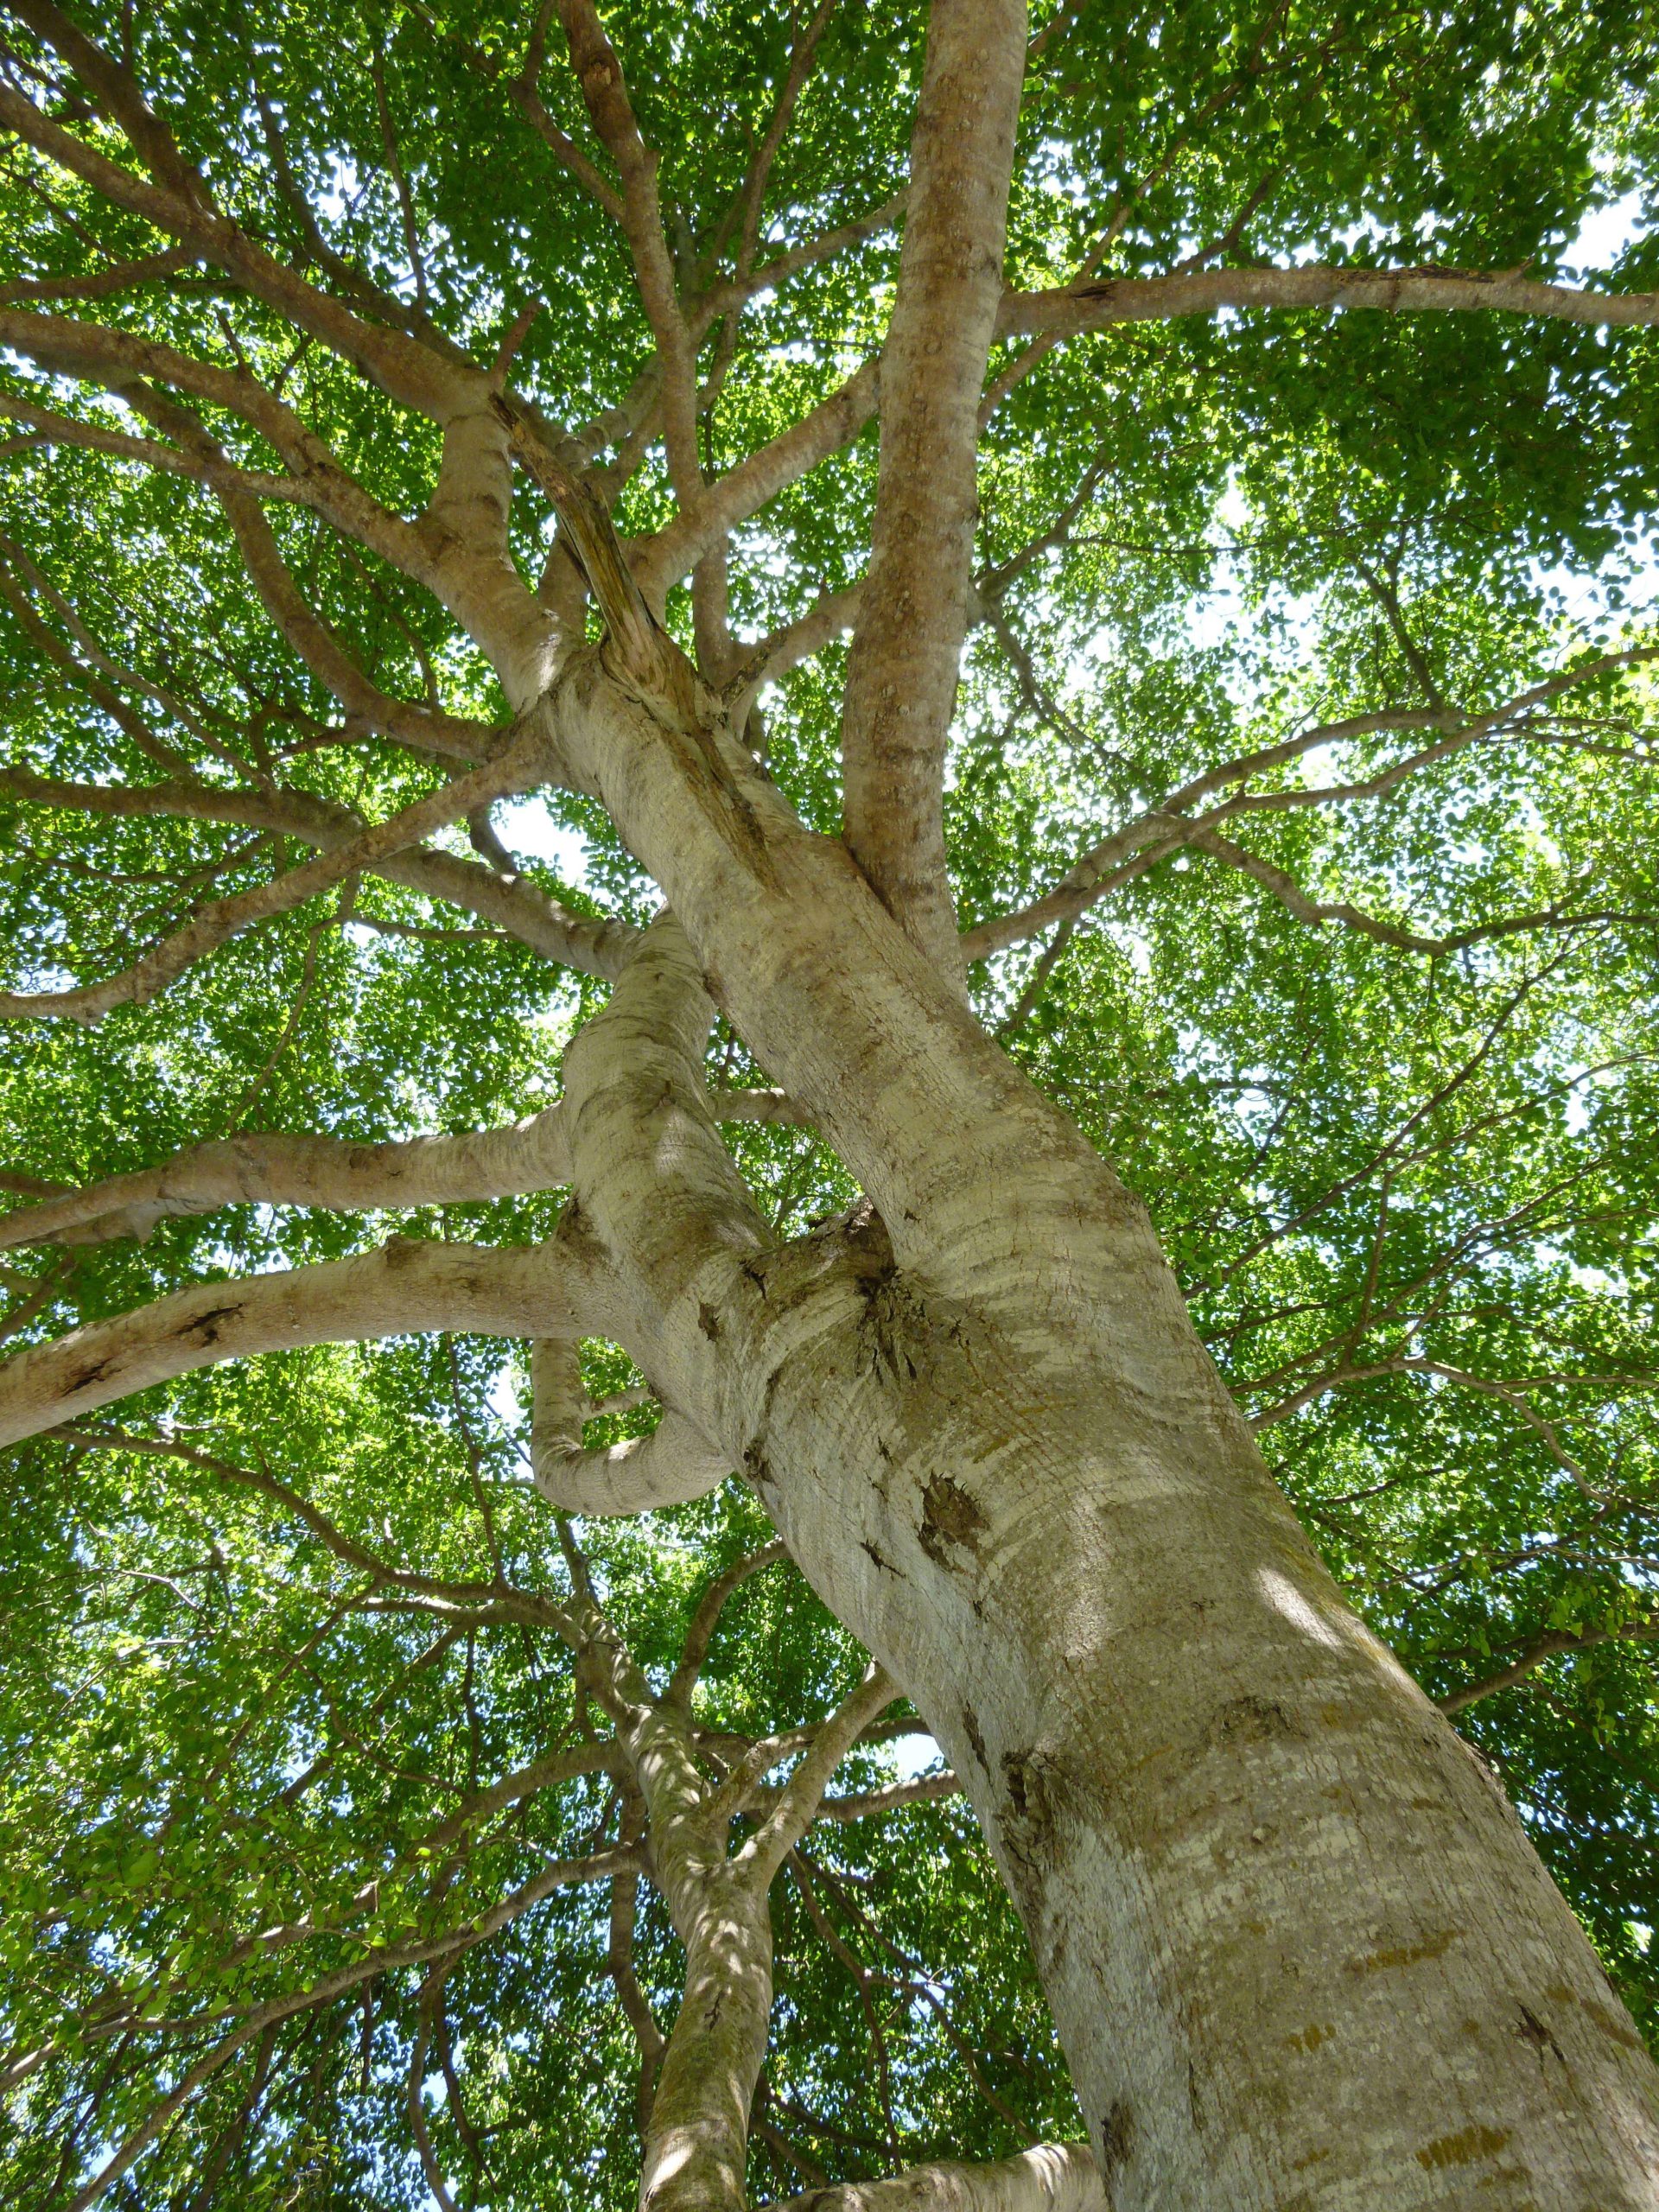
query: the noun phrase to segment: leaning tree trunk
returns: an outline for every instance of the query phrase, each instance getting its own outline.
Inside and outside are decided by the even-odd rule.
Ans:
[[[1176,2212],[1492,2205],[1511,2212],[1628,2212],[1659,2205],[1659,2078],[1585,1936],[1489,1773],[1343,1601],[1276,1488],[1192,1325],[1141,1205],[988,1040],[870,894],[841,848],[806,835],[715,718],[622,696],[590,660],[574,670],[552,705],[563,747],[666,890],[711,988],[768,1069],[810,1109],[877,1207],[784,1252],[768,1247],[706,1116],[697,1028],[573,1048],[568,1077],[580,1204],[632,1291],[632,1328],[668,1391],[747,1470],[814,1586],[911,1694],[963,1779],[1023,1916],[1114,2205]]]
[[[898,1270],[873,1223],[826,1288],[758,1333],[772,1398],[750,1440],[751,1465],[781,1530],[821,1594],[906,1686],[963,1777],[1023,1916],[1114,2203],[1166,2212],[1347,2205],[1502,2205],[1587,2212],[1659,2204],[1659,2146],[1651,2068],[1627,2014],[1491,1775],[1346,1606],[1269,1479],[1199,1346],[1184,1345],[1185,1382],[1172,1389],[1179,1308],[1147,1239],[1145,1327],[1111,1342],[1055,1311],[1055,1255],[1033,1248],[1026,1297],[988,1313]]]

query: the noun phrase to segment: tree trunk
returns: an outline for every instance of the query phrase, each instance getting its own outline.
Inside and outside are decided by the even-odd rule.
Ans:
[[[1346,1606],[1281,1497],[1196,1340],[1184,1402],[1136,1388],[1137,1344],[1092,1344],[1046,1313],[1035,1265],[1028,1325],[1012,1329],[900,1275],[870,1223],[837,1328],[779,1324],[770,1408],[753,1469],[790,1548],[822,1595],[906,1688],[963,1780],[1026,1923],[1113,2204],[1167,2212],[1485,2204],[1571,2212],[1659,2205],[1659,2129],[1653,2069],[1624,2009],[1491,1775]]]
[[[1659,2206],[1659,2078],[1586,1938],[1489,1773],[1344,1604],[1277,1490],[1192,1326],[1141,1205],[989,1041],[870,895],[840,849],[804,834],[722,728],[686,739],[585,677],[565,731],[631,842],[667,890],[716,995],[769,1070],[814,1112],[879,1207],[779,1252],[737,1219],[741,1200],[707,1115],[694,1039],[634,1073],[653,1176],[616,1141],[596,1050],[570,1058],[577,1187],[636,1302],[673,1398],[746,1467],[816,1589],[911,1694],[963,1779],[1025,1920],[1111,2200],[1121,2212],[1277,2212],[1489,2204],[1513,2212],[1629,2212]]]

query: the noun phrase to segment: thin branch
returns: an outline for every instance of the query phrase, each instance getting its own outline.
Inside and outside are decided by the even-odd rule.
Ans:
[[[430,304],[427,273],[419,239],[418,226],[412,196],[400,156],[385,87],[384,63],[378,49],[372,54],[370,72],[374,90],[385,154],[397,199],[405,245],[415,283],[420,312],[423,319],[429,315]]]
[[[639,296],[655,338],[663,374],[663,405],[669,471],[682,503],[694,497],[702,481],[696,441],[696,380],[695,343],[681,308],[658,193],[658,155],[643,140],[630,100],[620,58],[591,0],[555,0],[574,69],[592,121],[622,178],[621,222],[632,252]]]
[[[396,400],[437,417],[454,391],[460,372],[454,361],[408,332],[365,320],[339,300],[318,290],[240,229],[215,203],[202,175],[185,162],[170,132],[145,100],[131,74],[48,0],[16,0],[16,10],[79,77],[150,172],[147,179],[110,160],[10,86],[0,86],[0,124],[78,178],[109,203],[137,215],[225,270],[301,329],[307,330],[372,378]]]
[[[947,1770],[892,1783],[874,1790],[822,1798],[813,1819],[847,1823],[868,1818],[880,1818],[916,1803],[938,1802],[963,1795],[963,1785],[956,1772]],[[764,1789],[752,1794],[751,1804],[762,1808],[774,1802],[779,1793]]]
[[[171,247],[131,262],[117,264],[105,269],[78,276],[17,279],[0,286],[0,304],[19,303],[33,300],[92,299],[103,298],[175,275],[195,264],[200,257],[188,248]]]
[[[1184,844],[1204,843],[1215,825],[1249,813],[1299,810],[1386,795],[1410,778],[1484,740],[1527,736],[1537,711],[1571,690],[1613,672],[1659,659],[1659,646],[1646,645],[1597,655],[1541,681],[1495,707],[1468,712],[1448,709],[1389,709],[1315,727],[1202,772],[1084,855],[1050,892],[1032,904],[964,931],[963,947],[969,959],[981,958],[1078,914]],[[1318,748],[1389,730],[1444,732],[1441,739],[1366,779],[1325,787],[1243,791],[1196,817],[1187,810],[1228,785],[1245,785]],[[1536,918],[1519,918],[1515,923],[1483,925],[1483,936],[1536,925]],[[1421,939],[1411,950],[1455,950],[1456,941]],[[1233,846],[1219,856],[1256,870]],[[1334,912],[1317,918],[1348,918]]]
[[[905,211],[908,192],[903,188],[871,209],[810,239],[787,248],[747,275],[716,283],[698,299],[699,323],[703,327],[761,292],[776,289],[794,276],[895,226]]]
[[[448,1967],[439,1962],[429,1968],[421,1986],[416,2002],[416,2032],[412,2043],[406,2086],[406,2106],[411,2132],[424,2177],[432,2199],[440,2212],[460,2212],[447,2187],[435,2155],[426,2122],[423,2094],[433,2012],[440,2002]]]
[[[371,872],[477,914],[544,957],[593,975],[615,976],[639,941],[639,931],[626,922],[575,915],[523,876],[509,882],[485,866],[447,852],[423,847],[387,854]],[[278,831],[320,849],[332,849],[364,834],[367,826],[351,809],[291,787],[252,790],[207,785],[181,775],[150,786],[76,783],[40,776],[22,766],[0,766],[0,788],[34,804],[118,817],[175,816],[181,818],[236,823]]]
[[[1586,1650],[1611,1642],[1649,1641],[1659,1637],[1659,1619],[1647,1619],[1605,1628],[1548,1632],[1532,1640],[1515,1660],[1491,1675],[1463,1686],[1437,1700],[1441,1711],[1449,1716],[1521,1681],[1552,1657]]]
[[[687,1631],[679,1662],[664,1696],[664,1703],[687,1709],[723,1608],[734,1592],[755,1574],[789,1556],[782,1540],[776,1540],[735,1562],[708,1585]]]
[[[201,909],[192,921],[120,975],[99,982],[54,992],[19,994],[0,992],[0,1020],[60,1015],[93,1025],[118,1005],[142,1005],[175,982],[189,966],[253,925],[291,911],[323,890],[423,840],[435,830],[495,798],[532,789],[546,773],[547,738],[539,723],[534,723],[508,751],[466,776],[454,779],[359,836],[250,891],[236,893]]]
[[[899,1693],[879,1665],[873,1662],[859,1686],[818,1728],[810,1745],[766,1816],[735,1855],[740,1862],[755,1868],[758,1878],[768,1883],[811,1824],[834,1770],[861,1732]]]
[[[648,602],[660,607],[670,588],[690,572],[702,555],[785,489],[856,437],[874,414],[880,389],[880,362],[867,362],[805,416],[704,489],[694,502],[636,550],[632,570]]]
[[[638,1850],[618,1847],[581,1859],[554,1861],[489,1910],[440,1935],[412,1942],[373,1947],[364,1957],[323,1976],[311,1987],[268,2000],[250,2011],[231,2033],[199,2059],[65,2208],[65,2212],[86,2212],[156,2139],[169,2119],[219,2067],[269,2024],[318,2006],[389,1971],[448,1959],[488,1938],[560,1887],[607,1878],[641,1864]],[[196,2034],[230,2016],[220,2011],[188,2022],[146,2022],[148,2030]]]
[[[79,1449],[104,1450],[175,1460],[265,1497],[304,1525],[334,1556],[370,1577],[372,1586],[440,1598],[456,1605],[512,1598],[529,1610],[537,1625],[548,1627],[569,1643],[576,1636],[569,1617],[557,1605],[535,1593],[515,1591],[499,1577],[492,1582],[444,1580],[395,1566],[347,1534],[312,1502],[264,1466],[247,1467],[186,1443],[181,1436],[156,1436],[107,1427],[93,1428],[67,1423],[49,1433]],[[556,1780],[608,1765],[610,1758],[597,1746],[587,1745],[517,1770],[473,1799],[455,1816],[461,1827]],[[449,1825],[424,1840],[440,1845],[453,1839]]]

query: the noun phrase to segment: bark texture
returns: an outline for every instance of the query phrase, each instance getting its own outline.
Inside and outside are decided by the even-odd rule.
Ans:
[[[880,473],[868,574],[849,668],[843,716],[843,816],[848,844],[885,905],[949,975],[961,969],[941,813],[944,761],[965,633],[977,505],[976,480],[980,396],[1001,293],[1008,181],[1025,61],[1026,0],[938,0],[930,16],[926,62],[915,131],[898,299],[882,358]]]
[[[1347,2205],[1380,2190],[1402,2208],[1460,2205],[1482,2183],[1522,2204],[1650,2208],[1659,2198],[1659,2107],[1652,2067],[1585,1938],[1489,1774],[1344,1603],[1275,1488],[1193,1329],[1141,1205],[987,1039],[835,850],[800,833],[729,735],[714,733],[725,804],[750,825],[743,842],[715,835],[716,809],[646,717],[575,678],[566,741],[663,882],[728,1012],[848,1153],[880,1212],[772,1255],[707,1121],[690,1051],[651,1065],[649,1129],[677,1128],[675,1203],[641,1172],[667,1145],[612,1142],[576,1175],[618,1266],[653,1286],[639,1323],[671,1357],[677,1397],[748,1471],[810,1579],[917,1701],[972,1796],[1028,1927],[1113,2203],[1161,2211]]]
[[[1007,2159],[972,2166],[940,2161],[883,2181],[848,2183],[778,2202],[767,2212],[1100,2212],[1108,2203],[1091,2155],[1083,2145],[1044,2145]]]
[[[935,0],[904,191],[757,267],[769,172],[829,16],[797,35],[772,123],[714,245],[658,193],[658,162],[593,0],[543,7],[523,74],[507,88],[576,188],[620,229],[655,358],[591,424],[565,430],[511,389],[523,308],[488,368],[443,336],[427,312],[408,179],[397,174],[417,304],[382,289],[329,246],[308,210],[308,258],[284,261],[219,205],[131,71],[48,1],[13,9],[93,104],[0,88],[0,121],[120,222],[171,241],[133,283],[220,271],[231,305],[251,302],[262,359],[274,324],[296,339],[270,384],[168,340],[60,312],[56,278],[6,289],[0,340],[43,399],[9,395],[3,410],[32,440],[179,478],[223,511],[253,596],[346,718],[329,747],[365,735],[467,765],[438,792],[375,824],[251,750],[197,774],[165,723],[166,690],[116,668],[28,556],[0,546],[0,586],[42,664],[73,681],[156,780],[47,779],[21,762],[0,785],[30,807],[229,826],[310,847],[315,857],[194,914],[122,973],[71,989],[0,998],[0,1020],[137,1007],[232,938],[365,872],[474,917],[551,961],[615,986],[568,1049],[563,1101],[512,1128],[360,1147],[322,1136],[259,1136],[200,1147],[84,1191],[39,1187],[0,1230],[0,1245],[139,1234],[231,1203],[378,1210],[569,1186],[562,1226],[533,1249],[395,1240],[291,1274],[198,1285],[31,1347],[0,1368],[0,1443],[48,1430],[146,1387],[222,1359],[404,1332],[474,1329],[534,1344],[533,1477],[561,1513],[635,1512],[701,1497],[734,1468],[763,1499],[790,1554],[874,1663],[841,1707],[813,1727],[737,1747],[699,1733],[691,1694],[720,1604],[771,1550],[721,1580],[700,1610],[679,1669],[660,1697],[621,1646],[569,1548],[568,1608],[497,1581],[447,1592],[427,1577],[380,1573],[385,1603],[429,1600],[480,1620],[551,1626],[575,1654],[585,1690],[610,1718],[625,1840],[501,1901],[499,1924],[564,1883],[648,1872],[685,1947],[678,2018],[665,2037],[629,1966],[632,1891],[612,1888],[610,1960],[641,2053],[642,2202],[650,2212],[743,2212],[748,2132],[772,2001],[769,1886],[805,1827],[961,1785],[1028,1929],[1090,2137],[990,2166],[945,2164],[791,2201],[815,2212],[1657,2212],[1659,2075],[1495,1780],[1342,1600],[1194,1332],[1143,1206],[998,1047],[965,1002],[963,957],[1070,925],[1107,890],[1183,845],[1243,871],[1300,918],[1421,952],[1529,925],[1535,915],[1436,940],[1321,901],[1216,826],[1250,809],[1303,802],[1263,781],[1332,735],[1419,730],[1395,782],[1649,649],[1587,663],[1494,710],[1431,702],[1303,735],[1205,772],[1077,860],[1046,894],[958,938],[945,862],[944,792],[958,672],[970,621],[1004,620],[1008,569],[975,582],[976,466],[982,420],[1063,339],[1116,322],[1221,309],[1500,310],[1625,326],[1659,321],[1656,296],[1597,296],[1521,272],[1179,267],[1166,275],[1006,290],[1002,261],[1027,45],[1024,0]],[[833,391],[716,475],[708,432],[744,302],[903,213],[891,327]],[[264,512],[273,502],[390,566],[489,661],[514,717],[509,728],[396,699],[310,603]],[[881,446],[868,569],[853,566],[773,636],[744,646],[730,634],[727,563],[737,528],[879,417]],[[597,802],[668,904],[650,926],[589,918],[518,874],[488,804],[550,783]],[[842,721],[844,838],[815,836],[756,762],[757,687],[852,624]],[[397,512],[365,489],[284,388],[313,345],[442,446],[429,499]],[[719,1133],[720,1117],[810,1120],[865,1195],[849,1214],[784,1242],[759,1211]],[[861,1798],[825,1799],[838,1762],[899,1687],[926,1719],[953,1770]],[[583,1337],[621,1344],[664,1408],[655,1433],[609,1450],[584,1448]],[[255,2012],[181,2077],[73,2205],[117,2180],[183,2102],[267,2022]],[[625,546],[613,502],[660,437],[674,513]],[[600,155],[584,152],[536,90],[555,16]],[[557,525],[542,585],[519,576],[507,535],[518,470]],[[718,1013],[779,1088],[710,1097],[708,1039]],[[488,1930],[483,1922],[338,1970],[331,1995],[391,1966],[438,1969]],[[48,378],[121,397],[121,428],[44,404]],[[663,626],[669,593],[688,575],[697,664]],[[231,423],[271,468],[244,467],[203,423]],[[423,841],[466,817],[478,859]],[[1036,334],[986,390],[992,346]]]

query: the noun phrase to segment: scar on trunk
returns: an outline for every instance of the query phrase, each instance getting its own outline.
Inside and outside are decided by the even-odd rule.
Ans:
[[[776,1479],[768,1460],[762,1451],[757,1446],[751,1444],[744,1452],[743,1463],[746,1474],[752,1484],[758,1489],[774,1483]]]
[[[1550,2029],[1522,2002],[1518,2007],[1522,2023],[1516,2032],[1538,2050],[1541,2060],[1546,2049],[1552,2052],[1558,2060],[1565,2063],[1564,2056]]]
[[[938,1476],[929,1482],[923,1494],[923,1516],[918,1533],[922,1548],[936,1563],[948,1567],[957,1563],[950,1555],[950,1547],[959,1547],[976,1556],[981,1532],[987,1525],[985,1516],[969,1493],[949,1477]]]
[[[243,1310],[239,1304],[232,1304],[223,1307],[211,1309],[197,1316],[180,1327],[176,1333],[181,1338],[198,1337],[204,1344],[218,1342],[219,1333],[219,1323],[238,1318]]]
[[[1051,1758],[1035,1748],[1011,1751],[1002,1757],[1001,1768],[1007,1803],[999,1823],[1010,1855],[1026,1867],[1053,1854],[1058,1844],[1057,1817],[1060,1808],[1059,1776]]]
[[[1300,1735],[1303,1732],[1299,1722],[1275,1701],[1249,1694],[1228,1701],[1217,1710],[1209,1729],[1211,1744],[1228,1742],[1262,1742],[1278,1737]]]
[[[1427,2143],[1415,2152],[1416,2159],[1427,2171],[1471,2164],[1477,2160],[1494,2157],[1510,2141],[1510,2131],[1497,2129],[1480,2124],[1474,2124]]]
[[[1103,2184],[1109,2190],[1114,2178],[1128,2162],[1133,2145],[1135,2124],[1132,2110],[1127,2101],[1119,2100],[1109,2107],[1100,2125],[1100,2173]]]
[[[985,1742],[974,1709],[964,1703],[962,1709],[963,1726],[975,1756],[982,1770],[989,1777],[990,1768]]]

